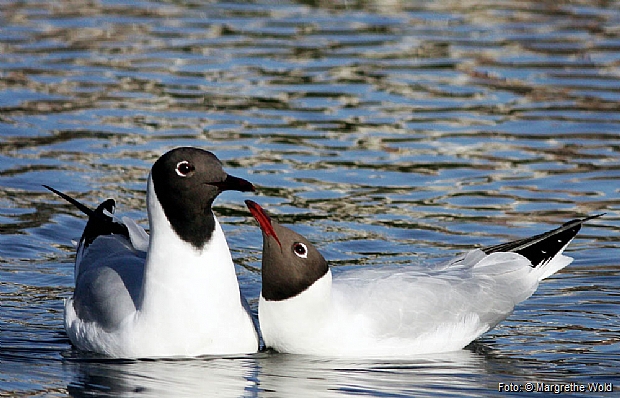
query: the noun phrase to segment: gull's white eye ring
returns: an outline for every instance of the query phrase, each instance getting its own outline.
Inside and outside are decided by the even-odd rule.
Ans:
[[[184,177],[188,176],[189,174],[195,170],[195,168],[192,164],[185,160],[178,163],[177,163],[175,171],[179,176]]]
[[[303,243],[299,242],[295,242],[292,247],[295,254],[296,255],[301,258],[307,258],[308,254],[307,246]]]

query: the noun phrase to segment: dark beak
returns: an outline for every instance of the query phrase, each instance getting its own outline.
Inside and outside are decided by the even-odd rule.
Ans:
[[[263,233],[267,236],[271,236],[276,240],[280,247],[282,246],[273,228],[270,218],[265,211],[260,205],[253,201],[249,200],[245,200],[245,203],[253,217],[255,218],[259,225]]]
[[[227,175],[226,179],[221,182],[213,182],[209,184],[215,186],[221,191],[232,190],[243,192],[255,191],[255,187],[247,180],[229,175]]]

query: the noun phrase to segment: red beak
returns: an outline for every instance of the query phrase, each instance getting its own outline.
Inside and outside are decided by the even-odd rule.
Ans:
[[[253,217],[255,218],[264,234],[268,236],[272,236],[276,240],[280,247],[282,246],[272,226],[270,218],[262,207],[257,203],[253,201],[249,200],[245,200],[245,203]]]

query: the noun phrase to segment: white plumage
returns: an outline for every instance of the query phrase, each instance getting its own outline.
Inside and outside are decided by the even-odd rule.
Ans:
[[[194,148],[178,148],[162,156],[149,175],[147,189],[147,203],[151,237],[134,222],[126,218],[121,223],[109,216],[114,210],[114,201],[108,200],[93,211],[64,194],[49,188],[88,214],[89,220],[79,244],[75,264],[75,292],[65,303],[65,327],[69,338],[77,348],[114,357],[132,358],[239,354],[257,352],[258,338],[251,316],[240,292],[230,251],[219,223],[211,211],[211,202],[224,189],[252,190],[252,186],[247,181],[226,175],[214,154]],[[206,217],[203,224],[209,227],[208,235],[202,228],[184,230],[172,221],[184,216],[186,210]],[[156,172],[163,187],[158,194],[154,181]],[[176,178],[175,189],[170,189],[167,178]],[[162,197],[170,204],[167,210],[162,205]],[[173,171],[183,164],[183,173]],[[185,210],[184,205],[195,208]]]
[[[476,249],[447,263],[431,268],[420,265],[381,268],[367,267],[344,271],[333,276],[321,254],[302,236],[272,221],[255,202],[245,201],[263,231],[263,289],[259,302],[259,319],[265,345],[281,352],[327,356],[360,357],[402,357],[459,350],[509,316],[516,305],[532,295],[541,281],[569,264],[573,259],[561,254],[584,220],[576,220],[546,234],[484,250]],[[552,246],[553,253],[546,253],[534,245]],[[511,247],[530,256],[534,261],[517,252],[508,251]]]
[[[459,350],[507,317],[518,303],[528,298],[535,291],[542,276],[540,270],[530,267],[530,261],[517,253],[494,253],[487,255],[480,250],[473,250],[462,260],[439,269],[428,270],[418,266],[385,269],[363,268],[342,272],[334,281],[330,270],[300,295],[283,301],[268,301],[261,297],[259,307],[259,318],[266,345],[278,351],[327,356],[368,356],[397,357]],[[556,262],[547,264],[558,270],[571,262],[570,258],[562,255]]]

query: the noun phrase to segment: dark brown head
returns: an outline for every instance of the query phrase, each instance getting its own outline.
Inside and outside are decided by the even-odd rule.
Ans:
[[[224,190],[254,191],[253,185],[246,180],[228,175],[223,169],[220,160],[212,153],[195,147],[180,147],[167,152],[156,161],[151,170],[151,177],[155,193],[166,217],[174,230],[181,239],[200,249],[208,242],[215,228],[214,218],[211,208],[214,200]]]
[[[265,300],[272,301],[279,301],[294,297],[304,291],[329,271],[328,263],[313,245],[304,237],[272,220],[262,208],[255,202],[247,200],[245,202],[251,213],[258,223],[262,231],[263,239],[262,268],[262,295]]]

